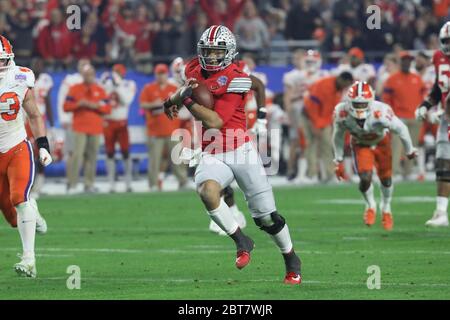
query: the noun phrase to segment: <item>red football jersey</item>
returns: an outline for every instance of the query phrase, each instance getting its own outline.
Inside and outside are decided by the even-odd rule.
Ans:
[[[202,150],[212,153],[220,153],[234,150],[251,139],[246,132],[245,96],[251,87],[251,80],[247,74],[243,72],[240,67],[233,63],[224,69],[214,73],[208,73],[202,69],[197,58],[188,62],[185,69],[185,73],[186,79],[193,78],[207,86],[212,94],[214,99],[214,111],[220,116],[223,121],[223,126],[220,130],[220,133],[214,130],[209,131],[202,127]]]
[[[442,105],[445,105],[445,101],[446,97],[450,90],[450,59],[441,51],[439,50],[434,53],[432,60],[435,70],[439,87],[441,90],[442,95],[441,97]]]

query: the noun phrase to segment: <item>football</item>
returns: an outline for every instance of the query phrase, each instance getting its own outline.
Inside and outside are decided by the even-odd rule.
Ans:
[[[197,87],[193,89],[192,98],[195,102],[209,109],[214,109],[214,101],[213,97],[211,93],[208,89],[206,85],[202,83],[198,83]]]

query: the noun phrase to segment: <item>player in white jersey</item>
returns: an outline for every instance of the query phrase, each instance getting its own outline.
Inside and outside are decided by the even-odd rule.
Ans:
[[[124,164],[126,191],[131,193],[132,169],[132,163],[129,154],[129,147],[130,143],[128,129],[128,115],[130,106],[136,94],[136,83],[132,80],[125,79],[126,69],[124,65],[116,64],[112,67],[112,72],[107,72],[103,74],[100,80],[101,84],[109,96],[112,107],[112,112],[104,117],[105,119],[104,129],[105,149],[107,156],[107,166],[108,178],[110,185],[110,192],[115,192],[116,165],[115,156],[115,144],[119,144]]]
[[[0,36],[0,210],[11,225],[18,228],[22,242],[23,252],[20,262],[13,267],[19,275],[30,277],[36,277],[36,267],[34,250],[35,244],[35,231],[46,231],[46,223],[40,215],[36,203],[30,196],[30,190],[34,180],[35,170],[33,152],[33,148],[27,137],[25,126],[25,115],[27,117],[38,148],[39,160],[43,166],[49,165],[52,161],[44,122],[35,101],[33,89],[35,82],[34,74],[30,69],[16,66],[14,62],[14,56],[11,45],[5,37]]]
[[[364,62],[364,52],[360,48],[354,47],[349,50],[348,55],[349,59],[349,63],[340,64],[337,68],[333,70],[333,74],[340,74],[345,71],[350,72],[355,80],[360,81],[366,82],[373,87],[375,86],[376,71],[373,65]]]
[[[437,134],[436,155],[436,167],[435,165],[437,187],[436,208],[432,218],[426,222],[426,226],[441,227],[446,227],[449,225],[447,209],[448,209],[448,198],[450,195],[450,143],[449,139],[450,129],[449,121],[450,111],[450,103],[449,99],[450,85],[450,22],[446,22],[439,32],[440,49],[434,53],[432,61],[435,68],[436,78],[432,89],[428,96],[416,110],[416,118],[423,120],[427,119],[431,122],[439,122],[439,126]],[[440,103],[442,104],[442,109],[433,111],[432,108]]]
[[[335,170],[339,181],[345,177],[345,171],[343,163],[344,149],[344,139],[346,131],[350,132],[352,139],[352,148],[354,164],[360,178],[359,188],[366,202],[366,207],[363,220],[368,227],[375,223],[377,211],[372,182],[372,172],[375,167],[379,178],[382,197],[380,207],[382,214],[382,223],[385,230],[390,230],[394,227],[391,208],[391,202],[393,190],[392,179],[392,156],[390,131],[398,134],[404,146],[408,159],[416,158],[416,150],[412,144],[411,138],[408,129],[404,123],[395,116],[390,106],[378,101],[374,101],[374,92],[368,83],[356,81],[348,91],[348,101],[337,104],[334,114],[334,122],[333,143],[336,166]]]
[[[294,60],[294,64],[296,68],[284,74],[283,78],[284,92],[283,100],[286,113],[289,115],[290,121],[289,131],[290,151],[288,163],[288,179],[292,179],[296,176],[299,142],[299,129],[306,127],[301,124],[308,120],[303,115],[303,99],[309,87],[318,80],[328,75],[328,71],[321,69],[322,61],[320,53],[314,50],[308,50],[304,55],[302,51],[295,52]],[[300,180],[304,181],[306,178],[304,174],[306,171],[306,160],[301,157],[301,163],[300,168],[301,172],[299,175]]]
[[[424,121],[421,126],[419,135],[419,139],[418,158],[417,160],[419,173],[418,174],[418,180],[422,182],[425,178],[426,168],[425,170],[426,162],[426,154],[425,141],[427,136],[435,140],[438,127],[438,122],[432,123],[429,121]],[[423,82],[427,90],[427,94],[430,92],[434,84],[436,77],[435,67],[431,63],[431,59],[423,50],[416,55],[414,65],[413,71],[421,76]],[[440,105],[436,106],[436,110],[441,107]]]
[[[43,117],[45,123],[48,123],[48,127],[50,134],[50,141],[54,142],[55,138],[54,129],[54,120],[50,96],[54,84],[52,78],[49,74],[44,72],[44,61],[39,58],[34,58],[31,63],[31,68],[34,72],[36,79],[34,89],[35,100],[40,112]],[[31,192],[31,198],[38,199],[45,181],[44,168],[37,160],[36,165],[37,172]],[[27,126],[28,137],[32,142],[34,139],[28,125]]]

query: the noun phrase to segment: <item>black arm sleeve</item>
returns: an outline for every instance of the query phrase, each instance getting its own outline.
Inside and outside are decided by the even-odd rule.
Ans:
[[[428,97],[431,103],[434,105],[438,104],[441,99],[442,93],[437,81],[435,81],[435,82],[430,93],[429,93]]]

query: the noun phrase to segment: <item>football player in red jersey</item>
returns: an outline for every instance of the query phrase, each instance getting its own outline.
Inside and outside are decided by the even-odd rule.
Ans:
[[[165,111],[169,118],[176,116],[179,106],[185,105],[195,118],[202,122],[202,156],[196,169],[195,178],[198,193],[210,216],[235,242],[237,251],[236,268],[243,269],[250,261],[250,253],[254,247],[254,242],[242,232],[226,204],[221,198],[221,190],[227,186],[235,179],[244,193],[250,211],[256,224],[271,236],[280,250],[284,258],[286,269],[285,284],[301,284],[301,262],[294,251],[288,227],[284,219],[277,211],[272,190],[258,153],[246,131],[246,120],[244,108],[245,94],[251,89],[252,81],[233,61],[236,55],[236,41],[232,32],[224,26],[214,25],[207,29],[202,35],[197,45],[198,57],[187,64],[185,73],[189,81],[165,102]],[[214,97],[214,111],[191,100],[192,91],[197,85],[197,81],[206,85]]]
[[[450,130],[448,119],[450,115],[450,103],[449,99],[450,83],[450,22],[446,22],[441,29],[439,35],[440,45],[440,49],[434,53],[432,60],[436,73],[436,79],[432,89],[428,96],[416,110],[416,118],[424,120],[428,118],[432,123],[436,117],[440,118],[437,136],[436,157],[436,167],[435,165],[437,187],[436,208],[432,218],[426,222],[426,226],[449,226],[447,209],[448,207],[448,198],[450,195],[450,145],[449,138]],[[429,111],[431,108],[441,102],[445,112],[440,110],[433,112]]]

